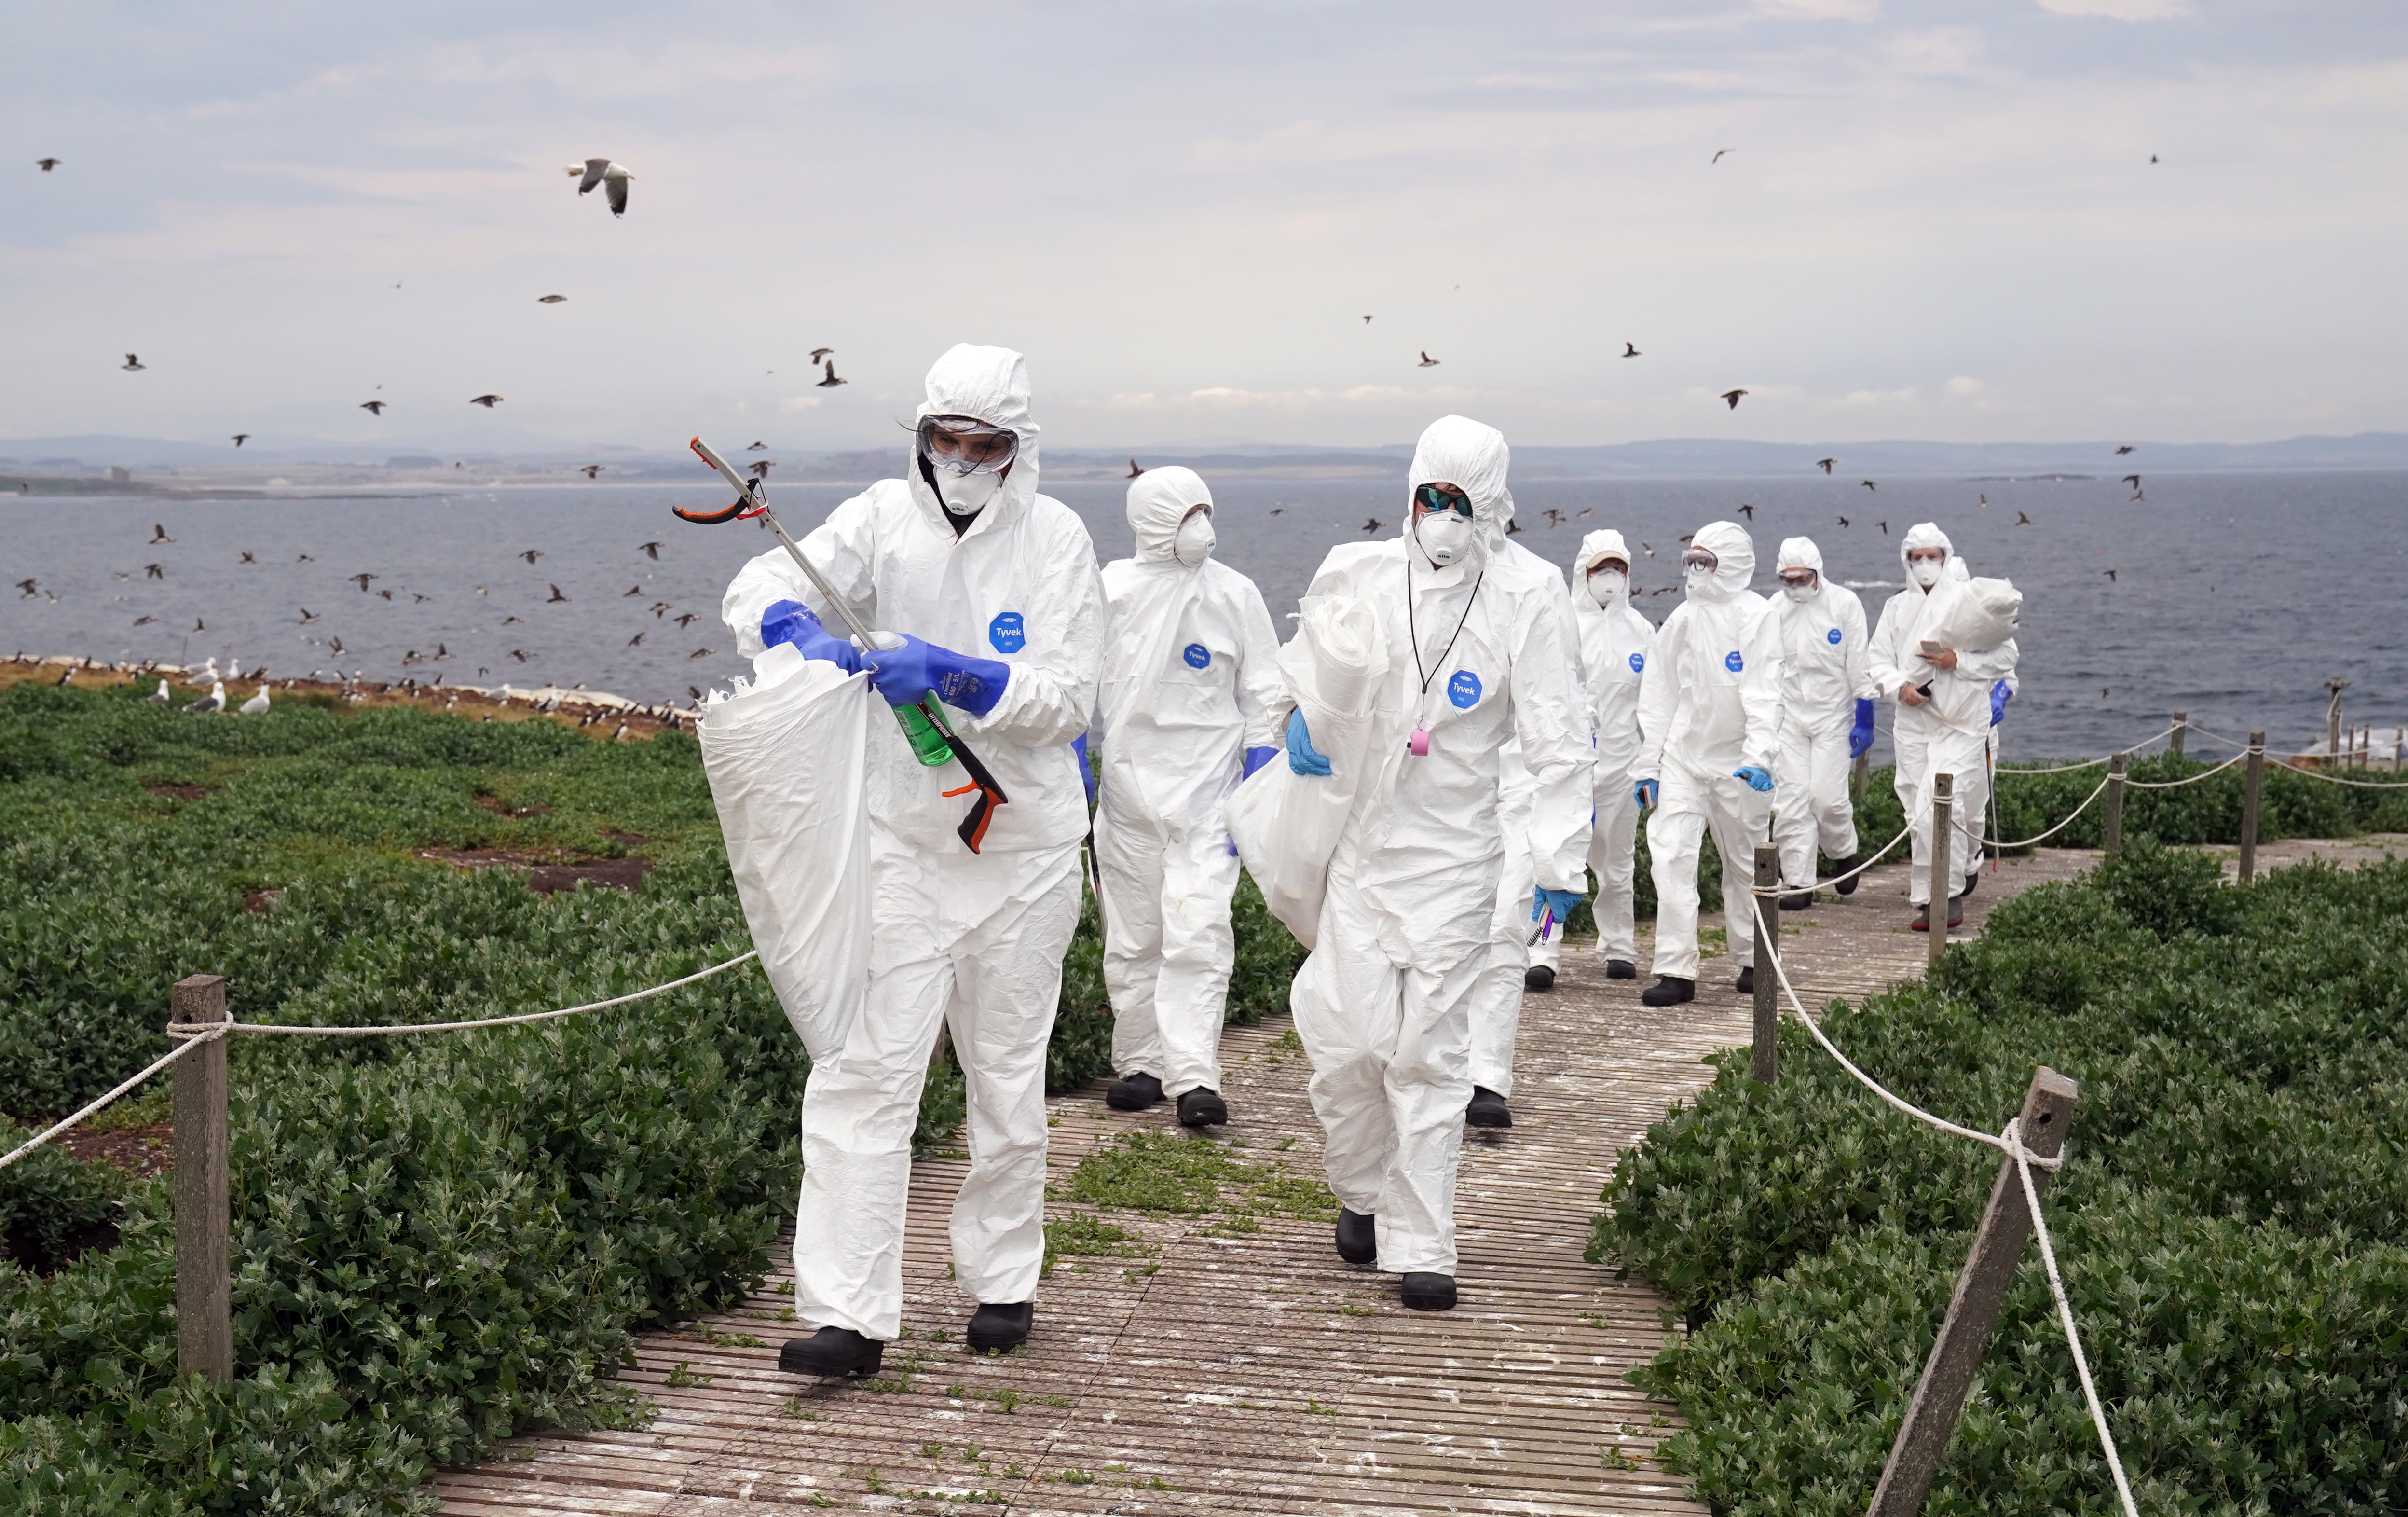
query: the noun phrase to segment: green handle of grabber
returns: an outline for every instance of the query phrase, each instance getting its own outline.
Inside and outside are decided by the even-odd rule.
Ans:
[[[894,706],[894,712],[919,762],[924,766],[936,767],[950,761],[953,757],[952,747],[944,735],[918,704]]]

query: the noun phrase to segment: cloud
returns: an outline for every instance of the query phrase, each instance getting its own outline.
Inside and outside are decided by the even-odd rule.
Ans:
[[[2144,22],[2182,18],[2191,14],[2187,0],[2038,0],[2041,8],[2055,15],[2079,17],[2097,17],[2128,22]]]

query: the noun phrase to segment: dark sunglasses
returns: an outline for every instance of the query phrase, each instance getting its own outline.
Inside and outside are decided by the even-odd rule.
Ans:
[[[1452,511],[1468,517],[1473,514],[1472,503],[1464,492],[1439,484],[1426,484],[1414,488],[1413,497],[1416,503],[1432,513]]]

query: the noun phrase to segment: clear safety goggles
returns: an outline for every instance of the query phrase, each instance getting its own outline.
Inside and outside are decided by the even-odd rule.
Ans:
[[[920,421],[915,433],[918,455],[933,468],[964,476],[984,473],[1002,473],[1017,456],[1018,436],[1010,428],[963,416],[930,416]]]
[[[1453,511],[1468,519],[1473,516],[1473,505],[1467,493],[1453,485],[1440,483],[1428,483],[1417,486],[1413,492],[1414,502],[1426,512],[1435,514]]]
[[[1810,570],[1784,571],[1778,576],[1784,586],[1799,588],[1812,588],[1817,584],[1819,577],[1815,571]]]
[[[1700,568],[1712,571],[1718,566],[1718,557],[1712,551],[1698,547],[1692,547],[1683,552],[1682,562],[1684,568]]]

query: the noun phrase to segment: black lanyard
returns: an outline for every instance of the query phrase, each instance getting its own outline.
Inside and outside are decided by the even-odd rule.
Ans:
[[[1438,672],[1442,670],[1476,600],[1478,589],[1484,579],[1484,569],[1476,579],[1456,628],[1440,656],[1435,669],[1424,669],[1413,609],[1413,596],[1410,556],[1406,563],[1408,585],[1407,604],[1409,622],[1409,635],[1412,641],[1417,672],[1420,675],[1420,695],[1426,698],[1428,685]]]

